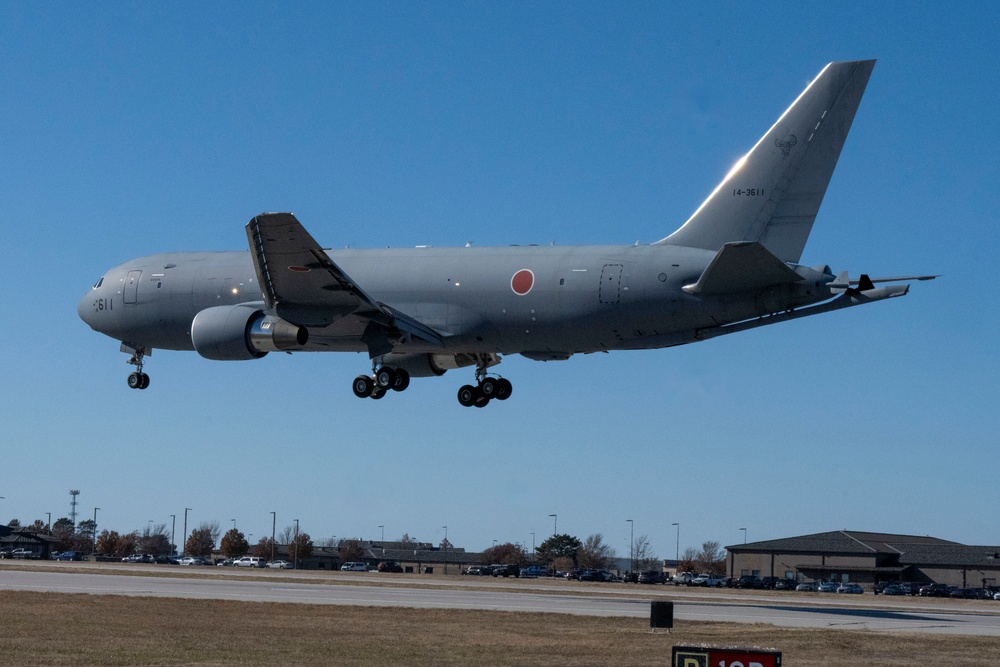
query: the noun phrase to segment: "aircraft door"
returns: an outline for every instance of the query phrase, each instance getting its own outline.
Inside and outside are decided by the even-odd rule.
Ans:
[[[601,278],[601,283],[599,289],[599,301],[603,304],[618,304],[620,301],[621,281],[623,265],[619,264],[608,264],[603,267]]]
[[[142,270],[130,270],[127,274],[124,287],[123,300],[125,304],[135,304],[137,301],[137,292]]]

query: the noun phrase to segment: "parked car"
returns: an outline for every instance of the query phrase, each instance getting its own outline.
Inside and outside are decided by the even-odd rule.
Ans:
[[[774,590],[795,590],[797,583],[796,579],[785,578],[781,578],[775,582],[774,586]]]
[[[394,561],[383,561],[378,564],[377,568],[378,572],[397,573],[403,573],[403,568],[399,564]]]
[[[764,589],[769,590],[773,590],[780,579],[779,577],[771,576],[766,576],[761,579]]]
[[[724,587],[724,579],[713,574],[703,574],[691,580],[688,585],[690,586],[713,587]]]
[[[639,574],[638,579],[638,583],[643,584],[659,584],[666,583],[665,574],[659,571],[652,570],[650,571],[644,571]]]
[[[621,580],[625,583],[638,583],[639,573],[629,571],[622,575]]]
[[[837,592],[838,584],[835,582],[830,581],[819,583],[816,588],[817,592],[826,593],[833,593]]]
[[[56,554],[53,558],[58,561],[78,561],[83,560],[83,555],[77,552],[73,551],[67,551]]]
[[[688,585],[690,581],[699,576],[701,576],[696,572],[682,572],[676,574],[673,579],[674,585]]]
[[[994,600],[1000,600],[1000,591],[999,591],[995,593],[993,597]]]
[[[796,585],[795,591],[802,592],[817,592],[817,584],[814,582],[804,582]]]
[[[36,559],[40,557],[38,552],[33,549],[27,548],[15,548],[10,554],[10,558],[17,559]]]
[[[925,597],[949,597],[952,589],[948,585],[940,583],[932,583],[921,587],[919,590],[919,595]]]
[[[899,583],[894,583],[886,586],[881,590],[881,594],[888,596],[903,596],[910,595],[909,588]]]
[[[487,568],[480,566],[471,566],[462,571],[462,575],[479,576],[486,576],[490,574]]]
[[[493,564],[491,567],[491,572],[493,577],[502,577],[506,578],[511,576],[520,577],[520,568],[514,564]]]
[[[275,560],[267,563],[266,567],[273,569],[294,569],[294,564],[286,560]]]
[[[613,581],[613,575],[605,570],[595,569],[587,570],[579,576],[579,581],[606,582]]]
[[[212,565],[211,561],[201,557],[192,557],[183,557],[178,560],[178,564],[183,565]]]
[[[244,556],[234,560],[233,565],[236,567],[251,567],[262,568],[265,566],[266,562],[264,558],[255,556]]]
[[[736,588],[745,589],[762,589],[764,586],[762,581],[758,576],[752,575],[742,575],[737,581],[735,585]]]
[[[367,565],[363,562],[347,562],[342,565],[340,569],[341,571],[360,572],[367,572]]]
[[[225,567],[234,566],[236,558],[227,558],[215,564],[218,566],[222,566]]]
[[[548,571],[544,566],[538,565],[533,565],[525,568],[521,569],[520,574],[523,577],[544,577],[548,575]]]
[[[154,563],[155,560],[152,555],[135,553],[122,558],[122,562],[135,563]]]
[[[844,583],[836,588],[836,593],[849,594],[863,594],[864,592],[863,588],[860,584],[854,583]]]

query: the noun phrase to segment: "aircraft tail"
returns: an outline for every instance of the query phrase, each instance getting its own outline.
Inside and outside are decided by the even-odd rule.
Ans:
[[[757,242],[784,262],[798,263],[875,63],[868,60],[832,63],[826,66],[770,129],[740,161],[680,229],[653,245],[679,245],[715,251],[732,242]]]

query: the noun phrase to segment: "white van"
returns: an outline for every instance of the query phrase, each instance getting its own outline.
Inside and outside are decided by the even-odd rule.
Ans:
[[[254,556],[245,556],[233,561],[233,565],[237,567],[256,567],[263,568],[265,565],[265,559]]]
[[[363,562],[346,562],[341,566],[340,571],[367,572],[367,565]]]

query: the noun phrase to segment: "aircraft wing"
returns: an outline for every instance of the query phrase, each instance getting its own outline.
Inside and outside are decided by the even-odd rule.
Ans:
[[[803,278],[758,242],[738,242],[726,244],[720,249],[699,278],[697,282],[683,287],[685,292],[698,295],[714,295],[750,292],[774,285],[796,283]]]
[[[289,322],[308,327],[324,327],[350,314],[367,321],[366,329],[357,333],[369,346],[373,357],[388,353],[393,348],[388,338],[403,334],[417,337],[436,345],[443,345],[441,334],[411,317],[377,301],[369,295],[334,262],[291,213],[264,213],[253,218],[245,227],[257,275],[267,307]]]

